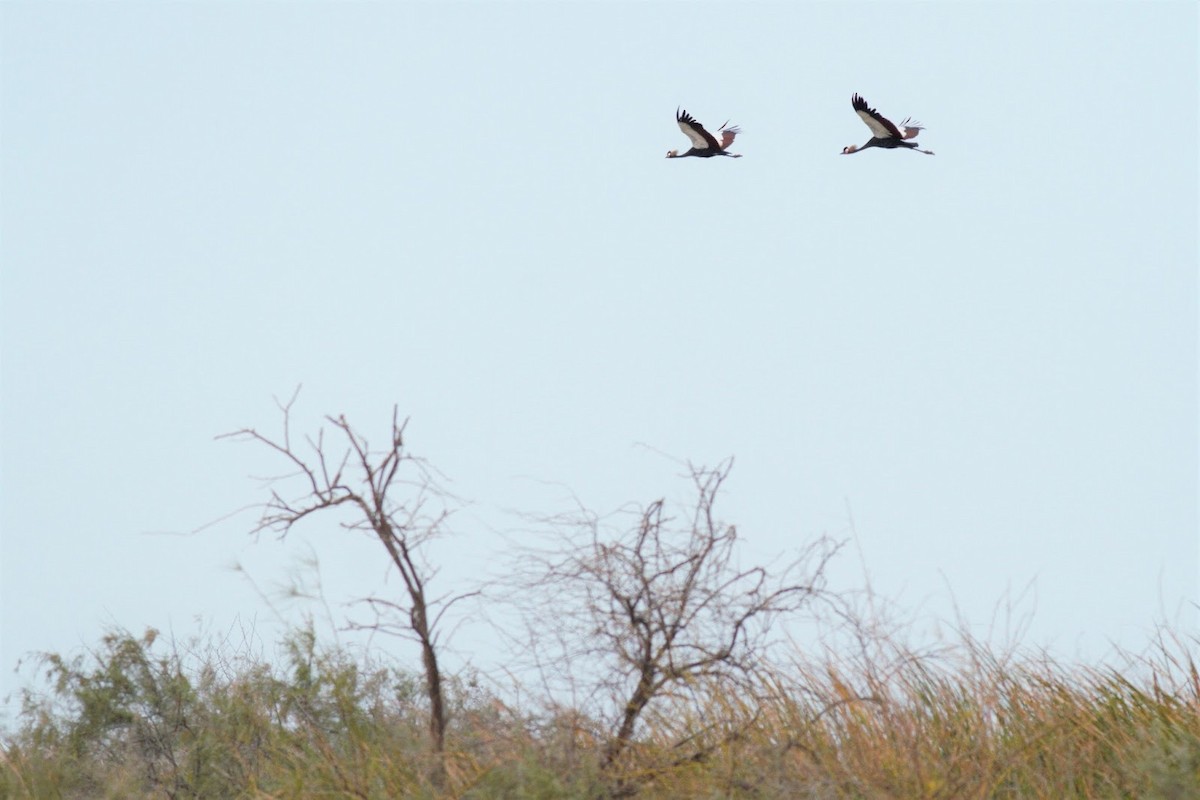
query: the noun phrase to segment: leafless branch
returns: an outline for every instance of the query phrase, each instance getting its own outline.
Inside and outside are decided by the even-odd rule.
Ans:
[[[714,504],[732,467],[732,460],[711,468],[688,465],[695,500],[686,513],[675,518],[661,499],[638,510],[633,524],[623,529],[606,527],[599,516],[585,510],[549,522],[557,536],[555,546],[521,552],[523,596],[532,599],[530,613],[558,632],[541,640],[563,643],[559,658],[587,657],[607,673],[594,676],[611,694],[609,743],[601,756],[601,769],[612,771],[633,739],[641,716],[655,702],[685,697],[700,685],[749,690],[770,649],[772,624],[825,597],[825,569],[841,544],[821,536],[776,572],[761,566],[739,569],[736,559],[737,530],[719,520]],[[677,758],[704,758],[701,750]]]
[[[439,624],[448,607],[474,593],[433,599],[428,596],[429,580],[437,573],[423,559],[424,546],[441,531],[449,513],[443,505],[448,496],[436,484],[426,463],[407,452],[404,438],[407,422],[394,406],[387,444],[381,451],[372,450],[366,437],[353,428],[343,415],[324,417],[340,447],[327,440],[325,427],[305,438],[303,451],[293,440],[291,416],[297,393],[285,403],[278,402],[284,428],[277,439],[249,427],[218,437],[260,444],[282,457],[293,470],[288,476],[303,484],[297,497],[283,494],[278,481],[273,481],[254,533],[271,532],[284,539],[298,524],[312,516],[344,506],[356,512],[341,526],[370,534],[384,547],[391,565],[401,577],[405,592],[399,601],[369,596],[363,601],[377,613],[374,624],[350,626],[400,635],[420,645],[428,699],[431,707],[430,733],[435,753],[443,754],[446,725],[442,675],[437,656]],[[427,507],[431,499],[443,500],[441,509],[430,511]]]

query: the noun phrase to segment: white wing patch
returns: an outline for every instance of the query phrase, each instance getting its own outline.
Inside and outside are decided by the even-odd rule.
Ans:
[[[857,110],[856,112],[868,127],[871,131],[874,137],[883,138],[895,138],[893,133],[885,126],[871,115],[867,110]]]
[[[685,121],[679,121],[678,124],[683,133],[687,136],[695,148],[704,149],[708,148],[710,145],[702,134]]]

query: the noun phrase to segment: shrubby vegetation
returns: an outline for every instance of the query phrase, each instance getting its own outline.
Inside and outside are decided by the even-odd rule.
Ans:
[[[1059,663],[1042,653],[990,646],[966,635],[936,650],[910,648],[901,628],[886,624],[876,598],[832,592],[824,572],[839,543],[821,537],[773,569],[740,563],[736,528],[721,521],[714,507],[731,465],[687,468],[694,499],[682,509],[657,500],[603,518],[584,509],[542,520],[543,544],[518,552],[508,585],[433,589],[438,570],[425,557],[449,512],[433,470],[405,449],[403,424],[394,412],[386,446],[378,452],[342,417],[327,417],[334,435],[293,440],[287,403],[278,437],[243,429],[232,437],[267,447],[283,459],[291,474],[272,485],[256,530],[287,536],[300,521],[328,518],[379,543],[386,566],[401,578],[399,596],[361,598],[374,618],[346,626],[408,638],[419,654],[410,664],[319,641],[311,625],[291,632],[272,661],[241,640],[166,641],[156,632],[111,631],[87,654],[42,654],[37,689],[24,692],[17,723],[0,738],[0,798],[533,798],[947,798],[1200,798],[1200,679],[1189,642],[1163,633],[1148,652],[1099,669]],[[518,646],[504,686],[474,672],[447,673],[441,657],[444,612],[483,591],[515,607],[527,624],[523,631],[496,631]],[[801,618],[813,631],[803,648],[783,636]]]
[[[321,647],[307,628],[287,639],[278,665],[196,642],[183,649],[148,630],[142,637],[115,630],[92,652],[72,659],[44,656],[45,691],[26,694],[18,726],[2,741],[0,796],[11,798],[310,798],[578,798],[620,795],[650,798],[1189,798],[1200,796],[1200,676],[1181,644],[1165,639],[1121,670],[1065,667],[1044,657],[993,654],[969,639],[938,653],[916,654],[887,641],[863,641],[854,658],[801,659],[761,669],[754,685],[731,691],[719,680],[696,679],[687,693],[671,694],[649,709],[611,775],[600,768],[613,742],[603,722],[561,705],[516,707],[469,675],[448,680],[444,777],[434,768],[421,675],[364,654]]]

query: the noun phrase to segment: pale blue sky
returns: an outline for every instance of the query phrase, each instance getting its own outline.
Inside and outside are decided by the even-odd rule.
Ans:
[[[394,402],[410,417],[410,440],[473,505],[457,517],[447,580],[470,576],[516,522],[503,509],[551,513],[564,495],[537,482],[560,481],[597,509],[684,492],[675,465],[636,443],[699,462],[738,459],[723,508],[755,552],[775,552],[822,532],[843,533],[852,512],[863,559],[877,590],[933,617],[949,615],[952,600],[979,626],[1008,592],[1035,585],[1031,640],[1069,654],[1101,652],[1108,641],[1138,648],[1162,618],[1197,630],[1197,11],[1194,3],[253,4],[7,3],[0,7],[3,53],[0,317],[2,402],[0,689],[17,685],[10,669],[25,652],[93,643],[107,624],[172,628],[181,635],[251,620],[269,640],[270,612],[228,564],[240,559],[265,587],[282,580],[304,543],[251,542],[252,514],[174,537],[262,497],[249,475],[280,471],[252,448],[212,440],[226,430],[277,423],[271,398],[304,383],[297,422],[309,431],[322,413],[344,413],[368,432],[381,432]],[[323,564],[326,593],[335,605],[381,583],[380,553],[331,527],[305,530]],[[870,137],[849,106],[854,91],[895,120],[911,115],[929,126],[919,141],[938,155],[873,151],[842,158],[841,147]],[[678,104],[712,127],[729,118],[744,128],[736,159],[666,161],[666,150],[687,146],[672,117]],[[836,586],[862,586],[857,554],[835,567]]]

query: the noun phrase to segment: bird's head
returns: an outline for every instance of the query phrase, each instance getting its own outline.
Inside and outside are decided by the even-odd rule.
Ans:
[[[843,148],[842,154],[851,154],[857,152],[859,148],[855,145],[850,145]]]
[[[677,150],[669,150],[666,156],[668,158],[674,158],[678,157],[678,153]]]

